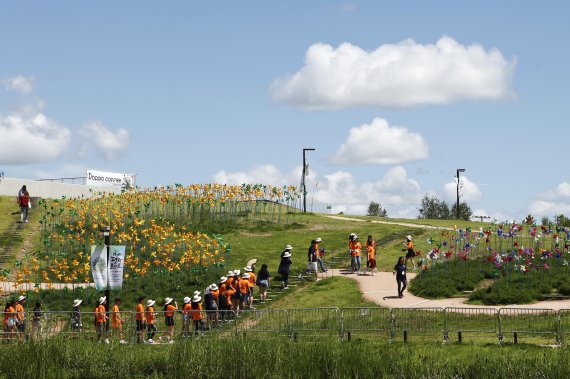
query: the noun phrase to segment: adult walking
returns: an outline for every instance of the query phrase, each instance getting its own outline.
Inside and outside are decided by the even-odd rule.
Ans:
[[[278,269],[278,273],[281,275],[282,281],[282,285],[284,290],[289,289],[288,284],[288,282],[290,270],[292,263],[291,256],[291,252],[292,248],[290,249],[285,251],[282,255],[281,261]],[[290,247],[289,244],[288,247]]]
[[[25,185],[20,189],[20,190],[18,194],[18,198],[17,198],[20,209],[21,223],[28,223],[29,219],[29,210],[31,207],[31,203],[30,196]]]
[[[399,257],[398,262],[394,267],[393,272],[396,277],[397,284],[398,290],[398,297],[401,298],[404,296],[403,293],[407,286],[407,279],[406,272],[407,270],[404,257]]]
[[[263,305],[266,301],[267,292],[269,285],[270,275],[267,264],[263,264],[260,271],[258,272],[257,277],[257,284],[259,288],[260,297],[260,301]]]

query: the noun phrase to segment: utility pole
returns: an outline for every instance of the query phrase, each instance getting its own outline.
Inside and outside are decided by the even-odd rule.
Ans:
[[[304,148],[303,151],[303,168],[302,173],[301,188],[303,192],[303,211],[305,214],[307,210],[306,203],[306,196],[307,192],[306,190],[305,179],[308,173],[307,173],[306,152],[309,151],[314,151],[317,149],[311,148]]]
[[[460,212],[459,208],[460,204],[460,173],[466,171],[466,169],[457,169],[457,177],[456,175],[457,183],[457,193],[456,212],[456,219],[459,219],[460,217]]]

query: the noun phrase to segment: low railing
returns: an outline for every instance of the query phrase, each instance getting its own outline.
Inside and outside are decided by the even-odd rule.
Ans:
[[[117,323],[110,317],[103,325],[95,323],[95,313],[82,312],[80,317],[72,312],[44,312],[40,315],[28,313],[18,315],[14,313],[1,315],[5,325],[0,335],[0,339],[11,340],[46,339],[55,337],[72,338],[85,338],[93,340],[120,340],[124,342],[149,341],[162,342],[181,337],[191,338],[204,336],[226,338],[238,336],[248,338],[277,336],[295,339],[331,337],[335,339],[372,338],[391,342],[416,340],[460,343],[465,342],[505,343],[564,344],[570,334],[570,309],[561,310],[521,308],[462,308],[458,307],[442,308],[394,308],[357,307],[353,308],[318,308],[275,310],[213,311],[197,311],[184,313],[178,310],[169,318],[170,313],[154,312],[154,323],[146,322],[146,314],[142,322],[135,312],[120,312],[121,322]]]

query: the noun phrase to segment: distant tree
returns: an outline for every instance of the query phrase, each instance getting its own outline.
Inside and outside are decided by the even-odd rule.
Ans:
[[[367,216],[387,217],[387,210],[380,205],[382,204],[371,201],[369,205],[368,210]]]
[[[548,226],[551,222],[550,218],[545,216],[546,217],[542,217],[541,221],[541,225],[546,226]]]
[[[570,220],[569,218],[562,214],[556,217],[556,222],[558,226],[566,227],[570,227]]]
[[[462,220],[466,221],[470,220],[473,214],[473,212],[471,208],[466,202],[463,202],[459,204],[459,220]],[[451,210],[451,218],[457,218],[457,206],[458,205],[454,204]]]
[[[418,219],[451,219],[450,211],[449,207],[446,202],[441,200],[435,196],[431,196],[427,194],[421,200],[420,208],[418,210]]]

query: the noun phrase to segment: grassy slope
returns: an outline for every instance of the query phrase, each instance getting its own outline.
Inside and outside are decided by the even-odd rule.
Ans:
[[[22,229],[17,229],[18,223],[20,219],[19,207],[14,197],[4,196],[0,196],[0,251],[3,251],[5,247],[8,247],[8,252],[12,258],[15,258],[20,248],[21,248],[27,233],[38,223],[40,217],[36,211],[37,207],[29,211],[29,216],[30,223],[25,225]],[[13,268],[14,264],[13,259],[5,265],[0,265],[0,270]],[[16,237],[3,237],[4,233],[11,233],[12,231],[16,231]],[[40,239],[33,236],[33,242]]]
[[[332,256],[348,256],[348,235],[353,232],[359,235],[363,244],[370,233],[378,240],[378,264],[381,269],[388,270],[392,268],[401,252],[402,244],[406,235],[411,234],[415,236],[417,241],[417,247],[421,249],[426,236],[435,235],[439,232],[394,225],[376,224],[342,220],[334,220],[321,215],[308,215],[306,219],[307,225],[301,228],[292,229],[283,231],[261,230],[255,231],[235,231],[224,235],[225,239],[231,243],[233,255],[230,262],[231,268],[242,268],[248,259],[255,258],[259,259],[258,268],[263,263],[267,263],[274,274],[278,266],[283,247],[288,244],[294,247],[292,260],[296,271],[304,270],[307,259],[307,253],[311,240],[318,237],[323,239],[321,246],[326,249],[327,253],[324,260],[330,260]]]

